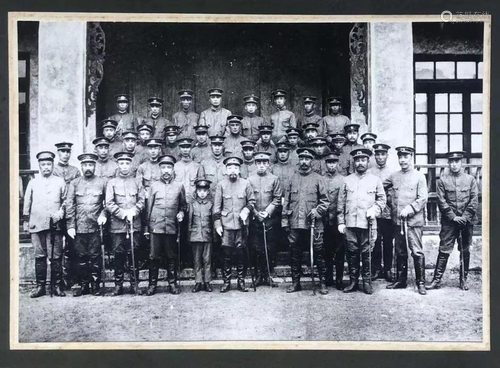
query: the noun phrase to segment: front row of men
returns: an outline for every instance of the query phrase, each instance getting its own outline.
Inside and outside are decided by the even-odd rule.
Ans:
[[[159,174],[144,186],[142,178],[131,174],[134,153],[119,152],[114,155],[119,169],[116,177],[109,179],[95,175],[97,155],[90,153],[79,155],[83,175],[71,181],[67,190],[65,181],[53,175],[54,153],[45,150],[37,155],[41,176],[31,180],[26,191],[23,214],[35,248],[37,289],[30,296],[38,297],[46,294],[47,257],[51,266],[51,292],[59,296],[65,295],[62,283],[62,219],[66,218],[67,235],[74,240],[74,248],[77,254],[79,288],[74,295],[102,293],[101,285],[102,259],[100,230],[108,221],[115,261],[115,285],[113,295],[122,295],[125,269],[129,269],[131,292],[139,292],[135,288],[138,272],[133,259],[141,234],[150,240],[148,296],[156,292],[159,268],[165,256],[169,291],[173,294],[179,294],[178,269],[179,236],[183,225],[187,223],[187,232],[195,260],[195,293],[202,290],[211,291],[211,257],[213,240],[218,234],[222,244],[222,274],[224,283],[220,291],[227,292],[231,286],[232,266],[236,267],[238,291],[248,291],[245,282],[247,265],[251,264],[248,246],[252,248],[256,260],[257,285],[274,284],[269,273],[269,253],[273,253],[277,240],[285,234],[290,244],[292,283],[287,292],[301,291],[300,279],[302,250],[311,238],[314,258],[320,281],[320,294],[328,293],[327,284],[333,284],[333,265],[336,269],[336,287],[342,289],[344,250],[348,261],[350,283],[343,292],[357,291],[360,272],[363,280],[362,290],[368,294],[373,293],[370,257],[378,227],[379,238],[395,236],[396,272],[393,279],[390,275],[392,244],[378,239],[384,246],[384,277],[393,282],[386,287],[395,289],[407,287],[408,247],[414,260],[416,282],[419,294],[426,295],[426,289],[438,288],[454,243],[458,239],[461,260],[460,287],[465,290],[470,256],[469,249],[478,201],[477,182],[461,169],[463,152],[449,152],[449,172],[437,181],[437,191],[442,218],[441,243],[433,281],[425,287],[425,262],[422,243],[424,211],[428,196],[425,176],[413,167],[413,148],[397,147],[400,170],[387,175],[383,170],[368,170],[372,150],[365,148],[351,150],[355,172],[347,177],[340,176],[337,169],[339,158],[334,152],[323,157],[327,175],[322,176],[312,169],[316,155],[311,148],[297,148],[298,168],[282,179],[269,171],[271,154],[267,152],[255,152],[255,172],[245,179],[240,175],[244,161],[239,157],[224,158],[225,176],[212,180],[218,170],[208,168],[203,178],[195,178],[195,190],[190,190],[190,182],[174,180],[177,174],[177,159],[169,154],[159,157],[154,165]],[[388,145],[374,145],[375,157],[387,155]],[[387,224],[389,210],[392,224]]]

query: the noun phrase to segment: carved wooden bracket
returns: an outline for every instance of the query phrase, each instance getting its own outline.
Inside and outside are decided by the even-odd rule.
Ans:
[[[355,23],[350,33],[349,38],[350,59],[351,65],[351,85],[353,85],[356,93],[356,97],[362,113],[367,117],[367,103],[368,79],[367,40],[367,23]]]
[[[87,22],[87,70],[86,93],[86,103],[87,117],[92,116],[96,110],[96,102],[100,84],[103,78],[104,71],[103,66],[105,58],[105,35],[103,30],[101,27],[99,22]]]

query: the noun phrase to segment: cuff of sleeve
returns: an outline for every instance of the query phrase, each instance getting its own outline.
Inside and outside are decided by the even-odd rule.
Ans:
[[[215,220],[214,225],[215,229],[222,227],[222,225],[221,220]]]

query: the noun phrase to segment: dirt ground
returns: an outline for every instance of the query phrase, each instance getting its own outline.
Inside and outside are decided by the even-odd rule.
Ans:
[[[131,295],[98,297],[90,296],[60,298],[47,296],[36,299],[29,299],[30,288],[23,287],[20,291],[19,342],[150,341],[213,340],[315,340],[480,341],[482,337],[482,315],[481,274],[472,274],[469,278],[469,292],[458,290],[458,273],[446,272],[442,289],[429,292],[427,296],[419,296],[412,281],[406,290],[386,290],[384,279],[373,282],[375,293],[370,296],[360,292],[345,294],[332,288],[329,294],[312,296],[310,282],[303,282],[303,291],[292,294],[284,293],[289,283],[280,283],[279,288],[259,287],[256,292],[242,293],[236,290],[234,282],[232,290],[225,294],[219,293],[219,285],[214,285],[214,293],[191,293],[191,287],[186,281],[179,296],[167,294],[165,284],[160,282],[159,293],[152,297]],[[141,287],[145,289],[148,282],[141,282]],[[111,282],[106,290],[111,293]]]

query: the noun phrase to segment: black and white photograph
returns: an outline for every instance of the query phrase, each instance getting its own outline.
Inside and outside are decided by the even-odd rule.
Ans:
[[[490,350],[489,281],[489,154],[490,16],[468,18],[446,11],[440,14],[417,17],[365,17],[175,14],[9,13],[11,235],[11,349],[269,349]]]

